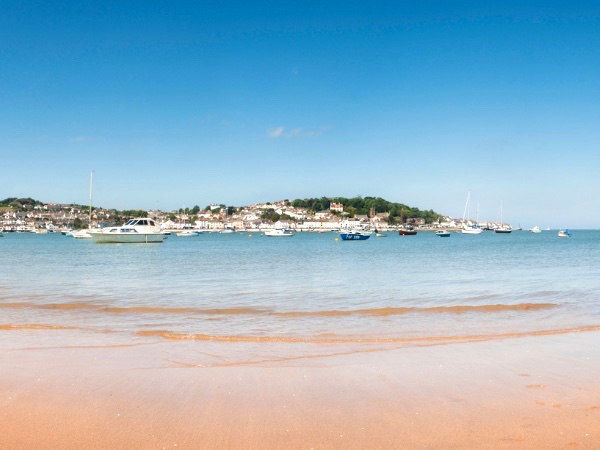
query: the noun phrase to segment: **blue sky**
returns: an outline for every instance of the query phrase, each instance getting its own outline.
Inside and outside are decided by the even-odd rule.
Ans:
[[[505,220],[527,227],[599,228],[600,118],[600,4],[595,2],[449,1],[374,2],[198,1],[127,1],[77,2],[0,0],[0,197],[25,196],[47,201],[88,203],[90,170],[94,170],[94,205],[124,209],[173,209],[216,202],[240,206],[264,201],[321,196],[376,196],[462,218],[467,191],[471,189],[472,217],[477,204],[482,218],[496,220],[502,200]]]

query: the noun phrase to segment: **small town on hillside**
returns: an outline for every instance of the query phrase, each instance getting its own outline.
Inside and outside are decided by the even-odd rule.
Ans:
[[[202,210],[197,206],[168,212],[158,210],[127,212],[136,214],[124,215],[113,210],[75,205],[46,203],[23,204],[13,201],[10,206],[0,210],[0,228],[7,232],[49,232],[70,229],[104,227],[117,225],[137,215],[144,214],[160,223],[163,230],[172,230],[193,229],[219,232],[226,229],[238,231],[265,231],[277,228],[282,228],[300,231],[331,231],[354,228],[387,230],[408,227],[424,230],[451,229],[458,229],[466,225],[474,225],[475,221],[444,216],[437,216],[437,220],[427,224],[425,218],[415,217],[406,217],[399,223],[390,223],[389,212],[376,213],[372,207],[368,214],[352,214],[346,211],[343,204],[331,202],[328,209],[314,212],[307,208],[293,206],[288,200],[284,200],[236,208],[213,204]],[[500,222],[477,221],[479,227],[493,229],[503,226]]]

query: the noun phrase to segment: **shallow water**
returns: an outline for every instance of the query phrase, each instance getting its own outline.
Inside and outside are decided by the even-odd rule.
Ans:
[[[572,238],[558,238],[556,231],[535,234],[523,231],[501,236],[488,232],[475,236],[455,234],[443,239],[427,232],[402,237],[390,232],[387,237],[351,242],[336,240],[337,234],[300,233],[289,239],[268,238],[258,233],[206,234],[191,238],[170,237],[162,244],[97,244],[60,235],[7,234],[0,241],[0,334],[32,329],[81,331],[81,336],[98,335],[121,342],[147,336],[169,339],[229,342],[398,342],[403,343],[486,339],[600,329],[600,231],[574,231]]]

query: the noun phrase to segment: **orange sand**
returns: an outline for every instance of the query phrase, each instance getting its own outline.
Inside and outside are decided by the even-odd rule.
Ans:
[[[600,333],[593,332],[426,346],[406,346],[394,344],[285,344],[202,342],[151,340],[139,341],[140,345],[65,345],[65,339],[56,335],[69,331],[17,330],[1,334],[8,339],[0,345],[0,404],[1,408],[0,449],[180,448],[306,449],[401,448],[494,448],[600,448]]]

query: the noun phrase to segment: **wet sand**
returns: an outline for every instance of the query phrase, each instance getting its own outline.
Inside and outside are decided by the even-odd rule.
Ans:
[[[141,336],[131,343],[99,338],[72,340],[68,330],[42,330],[4,330],[0,350],[0,404],[2,408],[0,447],[9,449],[152,448],[337,449],[370,448],[491,448],[600,448],[600,332],[594,331],[443,344],[354,343],[328,344],[172,341]]]

